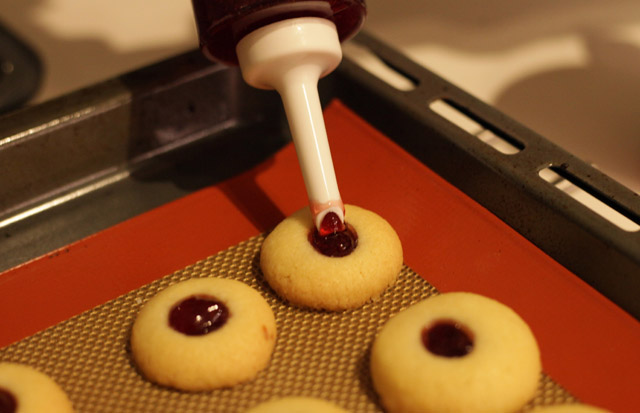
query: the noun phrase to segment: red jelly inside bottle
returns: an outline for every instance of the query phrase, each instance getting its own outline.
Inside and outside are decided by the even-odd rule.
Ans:
[[[12,393],[6,390],[0,388],[0,413],[15,413],[17,409],[17,402],[15,398]]]
[[[461,357],[466,355],[472,351],[473,347],[472,335],[467,328],[454,321],[446,320],[442,320],[436,322],[429,326],[424,328],[421,336],[423,344],[427,350],[436,355],[446,357]]]
[[[319,230],[313,228],[309,234],[309,240],[316,250],[324,255],[332,257],[342,257],[350,254],[356,248],[358,239],[355,229],[351,226],[341,221],[336,213],[329,212],[324,217]]]
[[[173,329],[186,335],[203,335],[216,330],[223,326],[229,317],[229,313],[228,309],[222,302],[211,296],[203,296],[200,295],[187,298],[175,305],[171,310],[169,314],[169,324]]]
[[[238,60],[235,49],[238,42],[247,34],[263,26],[290,18],[307,17],[319,17],[332,20],[336,25],[340,41],[344,41],[356,33],[363,24],[366,13],[365,0],[212,0],[192,0],[201,49],[208,58],[231,64],[237,64]]]

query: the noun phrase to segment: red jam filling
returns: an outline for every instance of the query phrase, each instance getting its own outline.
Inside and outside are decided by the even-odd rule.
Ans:
[[[0,388],[0,413],[15,413],[17,409],[17,402],[13,394],[6,390]]]
[[[473,347],[473,335],[466,327],[454,321],[448,320],[440,320],[423,329],[421,334],[422,342],[427,350],[436,355],[446,357],[463,357],[472,351]]]
[[[222,302],[211,296],[197,295],[185,299],[174,306],[169,313],[169,324],[173,329],[186,335],[203,335],[216,330],[223,326],[229,317],[229,313],[228,309]]]
[[[342,257],[350,254],[356,248],[358,239],[355,229],[351,226],[341,221],[336,213],[329,212],[324,217],[319,231],[315,228],[310,231],[309,236],[309,240],[315,249],[325,256],[334,257]]]
[[[346,226],[344,222],[342,222],[337,214],[333,212],[328,212],[323,218],[319,230],[319,234],[322,236],[326,236],[337,232],[341,232],[345,230]]]

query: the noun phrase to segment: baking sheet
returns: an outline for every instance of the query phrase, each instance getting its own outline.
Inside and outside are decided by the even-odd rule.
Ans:
[[[117,412],[121,413],[166,412],[202,413],[207,412],[242,412],[259,403],[275,397],[308,396],[330,400],[352,412],[382,412],[371,382],[368,364],[369,350],[376,334],[390,316],[418,301],[437,294],[436,289],[408,267],[403,268],[397,282],[378,299],[354,310],[335,312],[302,309],[291,306],[279,299],[263,280],[259,267],[259,253],[264,237],[260,235],[250,239],[41,332],[0,350],[0,359],[29,364],[48,374],[60,384],[70,397],[77,412]],[[239,280],[260,291],[274,311],[278,330],[276,347],[269,366],[252,381],[229,388],[209,392],[187,393],[159,386],[145,380],[133,364],[128,341],[131,327],[140,308],[159,291],[174,283],[195,277],[221,277]],[[535,397],[524,407],[524,412],[536,406],[576,402],[575,398],[543,373]]]
[[[490,296],[514,308],[531,326],[541,346],[544,370],[578,399],[620,412],[637,410],[636,391],[639,380],[637,344],[640,340],[638,322],[556,262],[503,222],[381,134],[340,102],[335,101],[326,110],[325,117],[342,194],[346,201],[375,211],[389,220],[399,234],[404,247],[405,263],[441,291],[466,290]],[[300,208],[305,193],[293,146],[287,146],[266,161],[244,173],[155,209],[5,273],[0,278],[0,313],[12,314],[11,321],[1,319],[0,344],[7,345],[138,288],[270,229],[285,216]],[[613,331],[617,340],[609,340]]]

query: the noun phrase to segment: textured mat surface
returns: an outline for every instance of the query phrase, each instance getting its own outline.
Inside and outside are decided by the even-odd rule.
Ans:
[[[263,236],[257,236],[118,298],[0,350],[0,359],[32,365],[54,378],[70,396],[77,412],[97,413],[102,412],[241,412],[258,403],[277,396],[302,395],[314,396],[331,400],[353,412],[381,412],[369,378],[368,363],[368,350],[376,334],[389,317],[412,304],[438,292],[433,287],[405,265],[397,283],[377,300],[355,310],[337,313],[299,309],[282,302],[262,280],[258,259]],[[157,386],[145,380],[132,363],[128,342],[129,332],[136,315],[143,304],[160,290],[179,281],[196,277],[222,277],[240,280],[259,290],[274,310],[278,327],[278,339],[271,363],[254,381],[228,389],[202,393],[185,393]],[[525,411],[534,406],[576,401],[570,394],[546,375],[542,375],[536,397],[525,407]]]

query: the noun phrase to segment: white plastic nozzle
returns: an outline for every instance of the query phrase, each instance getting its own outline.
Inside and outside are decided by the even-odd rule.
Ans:
[[[333,71],[342,60],[342,52],[336,28],[333,22],[323,18],[305,17],[281,21],[265,26],[250,33],[239,42],[236,48],[243,77],[248,84],[261,89],[275,89],[281,95],[306,188],[315,225],[319,228],[325,215],[330,212],[335,212],[344,223],[344,206],[339,192],[327,137],[317,86],[319,79]]]

